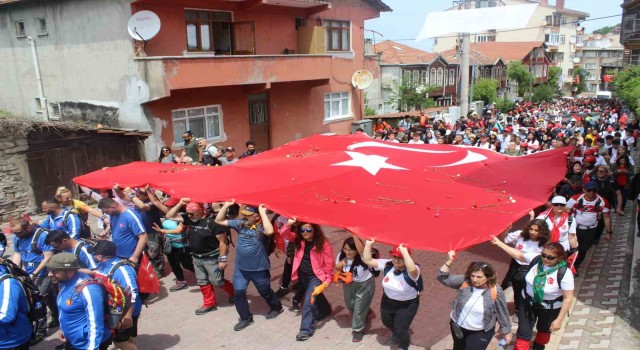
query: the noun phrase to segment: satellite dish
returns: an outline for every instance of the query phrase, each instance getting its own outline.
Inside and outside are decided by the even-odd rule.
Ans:
[[[579,64],[581,61],[579,57],[575,57],[574,56],[573,61],[575,64]]]
[[[357,70],[352,76],[351,82],[354,87],[362,90],[367,88],[372,84],[373,80],[373,76],[371,72],[367,70]]]
[[[159,17],[153,12],[147,10],[143,10],[136,13],[128,20],[128,33],[133,39],[141,41],[146,41],[151,39],[157,35],[161,27],[161,23]]]

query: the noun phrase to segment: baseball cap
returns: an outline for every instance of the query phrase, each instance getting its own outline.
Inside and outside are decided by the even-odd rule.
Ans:
[[[164,203],[165,206],[171,207],[175,206],[180,202],[179,198],[175,197],[169,197]]]
[[[551,202],[553,204],[559,204],[566,205],[567,203],[566,198],[562,196],[554,196]]]
[[[588,156],[584,158],[584,162],[593,163],[597,162],[596,161],[596,158],[593,156]]]
[[[98,240],[93,249],[93,255],[100,255],[105,256],[112,257],[116,256],[116,247],[114,243],[110,241],[104,240]]]
[[[240,210],[240,213],[244,215],[247,215],[258,214],[258,208],[253,206],[246,206]]]
[[[60,253],[58,254],[54,254],[48,262],[47,261],[46,267],[51,270],[76,270],[80,268],[77,257],[71,253]]]
[[[226,150],[224,151],[229,152],[235,152],[235,149],[232,147],[230,146],[224,149]]]
[[[584,186],[585,189],[590,190],[594,190],[598,187],[596,182],[594,181],[588,181]]]
[[[399,246],[395,246],[393,250],[390,251],[391,256],[400,257],[398,258],[403,258],[403,256],[399,249]],[[405,246],[409,255],[412,255],[411,250],[409,247]]]

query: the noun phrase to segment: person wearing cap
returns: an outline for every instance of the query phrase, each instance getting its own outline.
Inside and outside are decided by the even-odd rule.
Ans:
[[[565,209],[567,203],[567,199],[563,196],[554,196],[551,201],[551,207],[538,215],[537,218],[545,221],[551,233],[549,238],[549,242],[559,242],[564,248],[566,252],[577,250],[578,246],[578,241],[576,235],[576,221],[572,213],[567,212]]]
[[[228,165],[236,163],[239,159],[235,158],[235,150],[233,147],[229,146],[224,149],[224,157],[219,158],[220,162],[221,162],[222,166]]]
[[[92,270],[96,269],[98,266],[93,256],[89,251],[86,243],[72,238],[65,232],[60,230],[53,230],[48,233],[46,238],[45,243],[51,246],[55,250],[74,254],[76,256],[81,267]]]
[[[106,296],[102,286],[95,284],[88,284],[79,293],[75,287],[91,278],[87,275],[78,271],[80,267],[75,255],[63,252],[55,255],[47,262],[46,266],[49,271],[48,276],[53,281],[59,282],[61,288],[57,298],[59,313],[60,331],[59,336],[60,340],[65,341],[66,350],[107,350],[111,343],[111,333],[105,322],[105,308]]]
[[[182,136],[183,142],[183,149],[180,158],[183,163],[193,163],[200,159],[200,153],[196,139],[195,141],[191,131],[187,130]]]
[[[418,310],[420,301],[419,295],[423,285],[422,278],[420,274],[420,267],[413,261],[410,248],[401,243],[390,252],[392,259],[373,259],[372,254],[372,247],[375,242],[373,238],[365,242],[362,258],[365,264],[379,271],[383,271],[383,277],[382,281],[383,293],[380,309],[382,323],[393,332],[390,340],[391,344],[398,343],[398,349],[408,350],[410,343],[410,326]]]
[[[46,218],[41,222],[40,227],[48,231],[51,230],[61,230],[69,234],[73,238],[79,238],[82,228],[82,224],[77,214],[70,212],[63,208],[57,199],[50,199],[44,201],[42,205],[42,210],[48,214]]]
[[[132,266],[122,259],[116,257],[116,247],[113,242],[105,240],[99,240],[94,247],[94,255],[99,264],[98,268],[96,272],[113,280],[121,286],[130,290],[131,294],[131,302],[132,306],[122,318],[122,325],[115,332],[113,339],[114,344],[117,348],[125,350],[137,350],[135,339],[138,334],[138,322],[142,307],[142,300],[140,297],[136,272]]]
[[[140,261],[141,256],[147,244],[147,234],[142,219],[139,214],[114,200],[110,198],[104,198],[98,202],[98,208],[110,217],[109,227],[112,235],[112,240],[116,246],[117,250],[117,256],[123,259],[127,259],[136,264]]]
[[[195,270],[196,279],[203,297],[203,305],[195,311],[195,315],[202,315],[208,312],[217,310],[217,302],[213,287],[223,288],[232,299],[234,295],[234,288],[231,282],[223,277],[227,264],[227,255],[229,251],[229,240],[230,232],[228,228],[222,226],[214,221],[213,217],[206,213],[204,207],[201,203],[192,202],[189,198],[182,198],[179,203],[166,214],[167,218],[188,226],[187,236]],[[185,212],[180,211],[185,207]]]
[[[28,350],[33,329],[32,323],[29,318],[29,306],[27,298],[19,281],[11,275],[9,270],[4,266],[0,265],[0,336],[0,349],[23,350]]]
[[[511,327],[505,294],[502,288],[497,284],[495,269],[489,264],[485,262],[473,262],[468,266],[464,275],[450,275],[450,269],[455,259],[455,251],[448,252],[448,259],[439,269],[437,279],[440,283],[450,288],[458,290],[457,296],[451,305],[452,309],[450,315],[450,326],[454,344],[454,349],[466,349],[483,350],[487,348],[496,331],[496,322],[499,326],[498,331],[498,338],[505,338],[508,344],[512,340]]]
[[[574,265],[577,269],[581,264],[592,245],[596,236],[599,218],[602,218],[607,233],[606,238],[607,242],[611,240],[612,232],[610,213],[610,205],[608,201],[597,193],[598,185],[593,181],[588,181],[583,188],[584,193],[571,197],[566,205],[566,210],[574,213],[576,225],[576,234],[579,245],[578,250],[578,257],[575,261]]]
[[[266,316],[267,319],[276,319],[284,310],[279,299],[271,288],[270,279],[270,264],[267,252],[263,243],[263,236],[271,236],[274,232],[274,228],[267,215],[267,210],[263,203],[258,207],[247,206],[240,211],[246,219],[226,219],[228,208],[235,204],[235,200],[229,202],[225,202],[218,213],[215,220],[217,224],[235,229],[239,233],[236,245],[236,252],[235,267],[233,279],[234,291],[234,303],[240,318],[239,322],[234,326],[234,331],[240,331],[253,324],[253,316],[250,310],[247,295],[248,283],[252,282],[261,296],[267,303],[270,309]]]

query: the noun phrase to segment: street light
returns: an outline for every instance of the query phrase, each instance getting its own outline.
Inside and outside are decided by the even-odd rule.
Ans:
[[[39,93],[40,105],[43,113],[44,121],[47,122],[49,121],[49,116],[46,98],[44,92],[42,80],[40,70],[38,57],[34,39],[31,37],[27,37],[31,47],[32,56],[34,64]]]

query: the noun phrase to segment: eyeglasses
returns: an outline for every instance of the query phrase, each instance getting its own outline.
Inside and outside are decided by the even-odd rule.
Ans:
[[[170,152],[170,150],[168,149],[163,149],[162,152]]]
[[[541,258],[548,260],[553,260],[557,259],[557,256],[545,255],[547,254],[541,253]]]
[[[194,216],[198,214],[199,213],[193,212],[187,212],[186,215],[189,216]]]
[[[561,206],[559,207],[563,207],[566,205],[559,203],[553,203],[553,206],[556,207]]]
[[[596,189],[586,189],[586,192],[591,193],[595,193],[596,191]]]
[[[302,233],[306,233],[304,232],[308,233],[313,232],[313,228],[300,228],[300,232]]]

